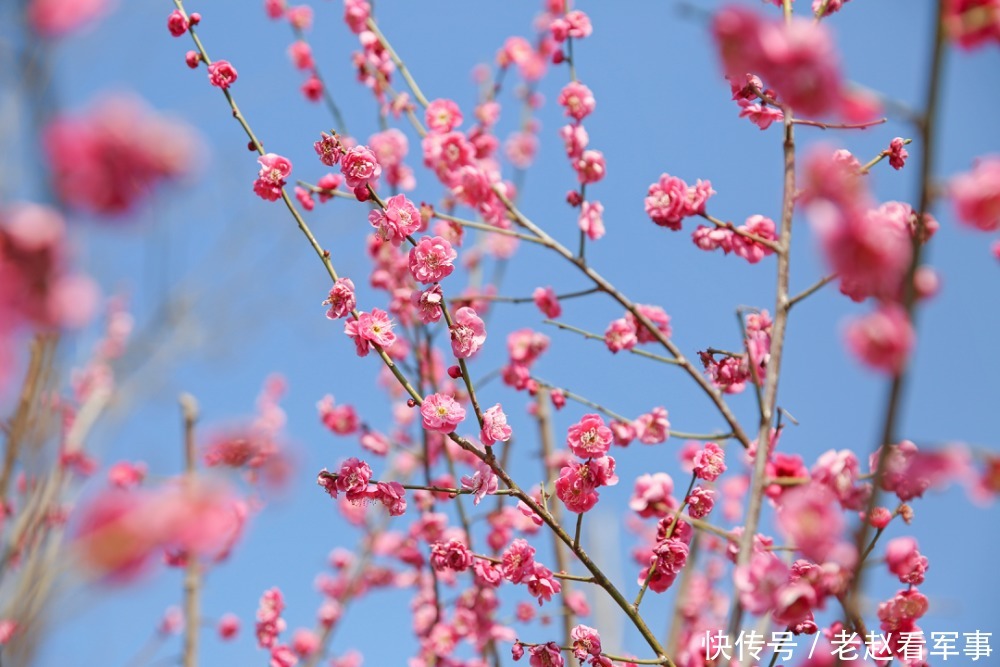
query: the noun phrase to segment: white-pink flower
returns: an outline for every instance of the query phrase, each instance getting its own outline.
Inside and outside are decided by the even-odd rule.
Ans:
[[[424,236],[409,252],[408,266],[415,280],[422,283],[432,283],[437,282],[450,275],[454,269],[453,261],[457,258],[457,253],[447,240],[440,236],[428,237]]]
[[[457,358],[462,359],[470,357],[480,350],[486,339],[485,324],[473,308],[465,306],[457,310],[454,319],[454,324],[451,328],[451,340],[453,353]]]
[[[464,408],[452,397],[442,394],[435,393],[426,397],[420,409],[424,428],[433,431],[445,434],[451,434],[464,419],[466,415]]]
[[[492,469],[486,463],[480,462],[477,465],[476,472],[471,476],[463,476],[461,480],[462,488],[473,491],[474,499],[474,505],[478,505],[483,498],[496,492],[498,488],[498,479]]]
[[[481,432],[481,440],[486,445],[492,445],[499,441],[505,442],[511,438],[512,430],[507,422],[507,418],[500,404],[498,403],[483,413],[483,426]]]

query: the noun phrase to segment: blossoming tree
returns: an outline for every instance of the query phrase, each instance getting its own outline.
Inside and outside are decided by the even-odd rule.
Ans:
[[[219,141],[226,167],[196,170],[208,140],[132,96],[109,96],[83,112],[63,111],[35,82],[34,57],[106,9],[103,2],[29,0],[18,13],[18,103],[36,114],[44,194],[0,202],[0,385],[10,398],[0,490],[3,536],[0,656],[14,664],[32,664],[62,640],[52,611],[67,590],[133,592],[119,622],[150,604],[138,586],[152,578],[175,605],[149,623],[150,643],[118,647],[135,664],[153,664],[166,643],[182,665],[262,661],[274,667],[377,664],[450,667],[591,665],[904,664],[990,659],[992,629],[934,616],[937,599],[976,558],[933,543],[936,534],[995,547],[995,536],[973,532],[974,509],[952,486],[985,504],[1000,490],[1000,458],[984,403],[995,402],[995,361],[977,332],[996,323],[995,309],[958,323],[962,298],[989,299],[1000,252],[1000,157],[989,153],[998,131],[970,110],[973,139],[951,130],[948,89],[946,59],[985,57],[995,72],[1000,9],[994,0],[939,0],[928,10],[926,31],[900,44],[918,92],[881,91],[853,54],[867,12],[885,11],[845,0],[783,1],[671,10],[669,28],[712,56],[693,80],[642,110],[663,78],[653,72],[640,14],[550,0],[514,34],[472,39],[468,49],[491,62],[474,68],[472,86],[452,74],[448,26],[424,16],[420,40],[394,12],[428,13],[356,0],[310,6],[267,0],[254,19],[171,0],[150,19],[175,108]],[[224,378],[201,370],[183,375],[180,408],[142,424],[159,449],[116,448],[100,422],[135,393],[126,378],[170,344],[156,335],[183,330],[181,318],[143,314],[140,335],[124,295],[104,299],[66,229],[132,221],[164,206],[166,184],[194,174],[218,188],[192,208],[198,225],[178,234],[203,250],[211,269],[199,284],[228,300],[278,287],[278,301],[238,309],[257,329],[277,320],[281,344],[253,343]],[[237,365],[272,364],[251,419],[217,420],[240,390]],[[675,112],[691,119],[697,154],[668,150],[630,115],[669,126]],[[282,280],[280,261],[246,260],[234,250],[244,235],[271,251],[284,238],[302,248],[287,261],[309,278]],[[208,213],[218,201],[254,212],[237,233]],[[63,383],[59,351],[76,336],[90,351]],[[905,413],[910,395],[920,413],[945,405],[971,417],[929,422]],[[241,29],[261,32],[249,69],[235,55]],[[208,330],[234,348],[242,340],[209,305]],[[98,311],[106,313],[98,334],[81,335]],[[282,493],[308,512],[282,514]],[[945,334],[923,313],[948,313]],[[302,302],[307,313],[286,318],[285,304]],[[79,629],[109,622],[83,613]]]

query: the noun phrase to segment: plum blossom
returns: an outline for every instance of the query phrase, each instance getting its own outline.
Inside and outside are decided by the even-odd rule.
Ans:
[[[494,494],[498,489],[498,478],[490,466],[483,462],[479,462],[476,468],[476,472],[471,476],[464,476],[461,478],[462,488],[472,491],[474,498],[474,505],[478,505],[485,496]]]
[[[580,624],[574,627],[571,631],[572,646],[575,657],[582,662],[591,657],[599,657],[602,651],[602,646],[600,636],[597,630],[588,626]]]
[[[960,221],[979,230],[988,232],[1000,230],[1000,156],[988,156],[979,159],[971,171],[958,175],[951,180],[949,190],[956,215]]]
[[[902,537],[891,540],[885,547],[885,560],[890,572],[898,577],[901,583],[915,585],[921,585],[924,581],[924,575],[928,567],[928,559],[919,553],[916,541],[910,537]]]
[[[659,444],[665,442],[669,437],[670,424],[668,420],[668,413],[666,409],[662,407],[655,407],[649,412],[638,417],[633,424],[635,428],[637,437],[640,442],[644,444]]]
[[[424,236],[409,252],[408,260],[410,272],[417,281],[425,284],[438,282],[451,274],[454,269],[454,261],[457,257],[457,253],[449,242],[441,236],[428,237]]]
[[[421,224],[421,218],[419,210],[405,195],[400,194],[388,198],[385,202],[385,210],[380,208],[370,212],[368,218],[371,225],[377,230],[377,234],[380,239],[391,242],[395,246],[401,245],[407,237],[417,231]],[[347,179],[348,185],[357,189],[357,185],[351,185],[352,180],[349,176]],[[344,160],[350,155],[350,150]]]
[[[456,358],[461,359],[469,358],[478,352],[485,342],[486,338],[485,324],[472,307],[464,306],[457,310],[453,319],[454,323],[450,330],[452,349]]]
[[[625,318],[620,318],[611,322],[605,332],[604,336],[605,342],[608,348],[612,353],[616,353],[622,350],[630,350],[636,346],[639,342],[634,324]]]
[[[915,342],[915,336],[912,326],[906,313],[901,306],[894,304],[884,304],[877,310],[861,318],[851,321],[844,332],[849,349],[868,366],[893,375],[900,373],[904,367]]]
[[[253,185],[254,192],[263,199],[270,201],[275,201],[280,198],[287,179],[292,169],[292,163],[285,157],[272,153],[268,153],[259,157],[258,161],[261,166],[258,176]]]
[[[564,107],[566,115],[573,118],[579,122],[593,112],[596,106],[596,102],[592,92],[586,85],[573,81],[565,85],[558,97],[558,102],[560,106]]]
[[[238,76],[236,69],[227,60],[217,60],[208,66],[207,70],[210,83],[216,87],[226,90],[237,80]]]
[[[656,517],[664,517],[676,507],[676,502],[671,496],[673,489],[673,481],[669,474],[661,472],[653,474],[643,474],[636,479],[632,497],[629,502],[629,508],[643,518]]]
[[[693,459],[694,471],[695,476],[704,480],[714,482],[726,469],[723,450],[714,442],[708,442],[703,449],[700,449],[695,455]]]
[[[329,306],[325,316],[329,319],[339,319],[347,316],[356,306],[355,288],[353,281],[349,278],[341,277],[336,280],[328,295],[327,299],[324,300],[322,305]]]
[[[582,458],[594,458],[604,456],[610,448],[612,440],[612,432],[606,425],[600,414],[592,413],[583,416],[580,421],[569,427],[566,444],[574,454]]]
[[[796,16],[790,23],[777,19],[764,19],[755,11],[739,6],[728,6],[717,12],[712,21],[712,31],[717,44],[725,75],[731,80],[738,80],[750,72],[759,75],[767,85],[775,90],[779,100],[804,115],[818,115],[837,107],[841,98],[843,85],[836,50],[825,24]]]
[[[500,404],[498,403],[492,407],[483,412],[483,426],[481,432],[481,439],[484,445],[492,445],[499,441],[506,442],[512,436],[512,429],[507,423],[507,418]]]
[[[457,104],[453,101],[449,99],[438,99],[430,102],[425,111],[425,119],[428,129],[432,132],[440,134],[444,134],[450,132],[462,123],[463,117]]]
[[[365,146],[356,146],[346,150],[340,161],[342,173],[349,188],[353,189],[357,198],[362,201],[367,201],[368,197],[367,187],[374,184],[382,172],[382,168],[378,162],[377,157],[371,149]],[[402,200],[396,207],[401,208]]]
[[[893,169],[899,170],[903,168],[905,161],[909,156],[908,152],[905,148],[905,141],[900,137],[896,137],[891,141],[886,153],[889,159],[890,165]]]
[[[538,287],[534,290],[532,297],[535,304],[544,315],[551,319],[557,318],[562,314],[562,309],[559,303],[557,295],[551,286],[544,287],[546,288]]]
[[[425,397],[420,409],[424,428],[433,431],[445,434],[451,434],[465,418],[466,412],[454,398],[443,394],[436,393]]]

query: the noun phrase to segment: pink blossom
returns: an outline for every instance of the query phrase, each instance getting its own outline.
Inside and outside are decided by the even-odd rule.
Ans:
[[[563,502],[569,511],[579,514],[586,512],[593,508],[599,500],[599,496],[597,492],[598,482],[592,477],[590,467],[585,463],[573,463],[562,468],[555,484],[557,497]]]
[[[358,199],[364,201],[368,199],[367,187],[374,184],[382,172],[382,168],[379,164],[374,152],[366,146],[356,146],[346,150],[340,161],[342,174],[345,178],[347,186],[353,189]],[[405,197],[397,203],[397,210],[401,207]]]
[[[738,234],[733,234],[730,239],[730,243],[733,253],[743,258],[752,264],[759,262],[763,257],[771,255],[774,251],[769,247],[754,240]],[[737,228],[741,231],[748,233],[769,241],[777,241],[775,224],[772,220],[761,215],[754,215],[747,219],[745,224]]]
[[[449,242],[441,236],[430,237],[424,236],[409,252],[409,269],[415,280],[422,283],[432,283],[437,282],[450,275],[454,269],[454,261],[457,257],[457,253]]]
[[[629,508],[643,518],[655,517],[664,517],[677,506],[671,495],[673,490],[673,479],[666,473],[659,473],[641,475],[636,479],[633,494],[629,502]]]
[[[147,467],[144,462],[132,463],[123,461],[115,464],[108,470],[108,481],[113,486],[122,489],[129,489],[138,486],[145,479],[147,471]]]
[[[512,435],[512,429],[507,423],[507,418],[500,404],[498,403],[483,413],[483,426],[481,432],[481,439],[484,445],[492,445],[499,441],[505,442],[509,440]]]
[[[562,309],[559,303],[557,295],[550,285],[544,288],[538,287],[534,290],[533,295],[534,303],[545,316],[552,319],[558,318],[562,314]]]
[[[899,170],[903,168],[905,161],[909,156],[908,152],[905,148],[904,140],[900,137],[895,137],[890,143],[887,153],[889,158],[890,166],[894,169]]]
[[[266,14],[270,19],[274,20],[282,18],[285,12],[286,8],[285,0],[265,0],[264,5]]]
[[[581,624],[574,627],[571,631],[570,636],[573,641],[572,646],[574,654],[578,660],[582,662],[592,656],[596,657],[601,655],[602,647],[600,636],[596,629]]]
[[[572,81],[564,86],[558,97],[558,104],[565,108],[565,114],[579,122],[592,113],[597,105],[592,91],[582,83]]]
[[[549,338],[543,334],[527,329],[520,329],[508,335],[507,343],[508,351],[511,361],[529,366],[548,349]]]
[[[335,486],[332,490],[327,484],[323,484],[335,499],[337,492],[344,492],[348,500],[354,502],[363,499],[369,490],[372,471],[368,463],[353,457],[346,460],[340,467],[334,481]]]
[[[580,229],[584,232],[590,240],[597,240],[603,237],[605,233],[603,218],[604,208],[600,201],[582,201],[578,224]]]
[[[900,219],[899,208],[888,204],[875,209],[859,210],[855,205],[845,209],[826,204],[816,204],[809,207],[809,214],[829,264],[841,277],[841,290],[857,301],[871,295],[889,299],[897,294],[912,254],[912,244],[908,226]]]
[[[635,428],[638,440],[644,444],[659,444],[665,442],[669,437],[670,424],[668,420],[668,411],[662,407],[655,407],[650,412],[637,417],[633,424]]]
[[[473,566],[474,556],[465,544],[452,538],[446,542],[436,542],[431,545],[430,565],[438,572],[447,571],[464,572]]]
[[[923,494],[927,489],[943,487],[949,482],[956,479],[968,479],[971,475],[968,459],[968,451],[960,445],[954,444],[940,451],[920,451],[912,441],[903,440],[898,445],[890,446],[881,485],[884,490],[895,493],[901,501],[906,502]],[[871,471],[877,470],[881,447],[870,457]]]
[[[558,645],[554,642],[529,647],[528,652],[530,657],[529,661],[530,667],[563,667],[565,663]]]
[[[702,519],[708,515],[714,507],[715,497],[715,491],[711,489],[707,489],[700,487],[695,487],[686,499],[687,505],[687,513],[692,517],[698,519]]]
[[[260,599],[256,617],[256,634],[259,645],[263,648],[271,648],[275,646],[277,637],[285,628],[285,621],[280,617],[285,605],[281,590],[275,587],[265,591]]]
[[[294,194],[296,199],[303,208],[307,211],[313,211],[315,204],[312,191],[297,185],[294,189]]]
[[[345,12],[344,19],[352,33],[359,34],[366,29],[366,23],[370,16],[371,9],[369,3],[365,0],[345,0]]]
[[[568,12],[563,16],[554,19],[550,25],[550,31],[556,42],[560,43],[564,42],[568,38],[582,39],[591,35],[593,30],[590,18],[583,12],[579,10],[573,10]]]
[[[151,111],[140,99],[122,96],[108,96],[85,113],[59,114],[45,126],[43,142],[56,193],[62,201],[72,207],[107,215],[121,214],[131,209],[159,184],[191,172],[198,163],[197,154],[198,139],[187,126]],[[68,6],[63,0],[58,4]]]
[[[612,440],[612,432],[605,424],[604,419],[598,414],[592,413],[583,416],[580,421],[568,428],[566,443],[573,453],[582,458],[591,458],[602,457],[609,451]]]
[[[636,309],[639,313],[651,322],[655,327],[665,338],[669,338],[672,334],[669,315],[661,308],[656,306],[641,304],[637,304]],[[653,343],[659,340],[652,331],[640,322],[637,317],[630,312],[626,312],[625,317],[636,330],[636,335],[639,343]]]
[[[490,466],[482,462],[477,464],[476,471],[472,476],[464,476],[461,478],[462,488],[472,491],[474,498],[474,505],[478,505],[485,496],[494,494],[498,488],[498,478]]]
[[[456,358],[461,359],[469,358],[478,352],[485,342],[487,336],[484,322],[471,307],[460,307],[456,312],[453,320],[455,324],[450,328],[452,350]]]
[[[439,321],[442,316],[441,304],[443,303],[443,298],[441,286],[435,284],[425,290],[413,293],[411,298],[413,303],[417,309],[417,314],[421,322],[425,324],[430,324]]]
[[[965,49],[972,49],[991,42],[995,43],[1000,42],[1000,8],[995,0],[947,0],[944,4],[943,24],[949,38]]]
[[[949,190],[954,206],[956,216],[962,222],[981,231],[1000,231],[1000,156],[986,156],[978,160],[971,171],[958,175],[951,180]]]
[[[636,432],[634,427],[631,423],[619,421],[612,421],[610,425],[614,438],[613,443],[618,446],[628,446],[636,436]]]
[[[343,148],[338,137],[323,132],[319,141],[314,142],[314,149],[323,164],[331,167],[339,163],[343,152]]]
[[[630,350],[635,347],[638,343],[637,333],[634,324],[629,320],[625,318],[620,318],[611,322],[605,332],[604,336],[605,342],[608,348],[612,353],[616,353],[622,350]]]
[[[356,306],[355,288],[353,281],[349,278],[342,277],[337,279],[330,291],[329,295],[322,305],[330,307],[325,314],[328,319],[339,319],[345,317],[353,311]]]
[[[796,547],[805,556],[817,562],[823,562],[838,544],[845,524],[837,499],[827,486],[815,483],[811,483],[788,490],[782,495],[777,519],[777,523],[782,532]]]
[[[167,24],[168,30],[173,37],[178,37],[186,33],[189,27],[189,23],[187,17],[178,10],[175,9],[168,17]]]
[[[400,516],[404,514],[407,506],[404,487],[398,482],[393,481],[391,482],[378,482],[376,486],[376,491],[373,497],[385,506],[391,516]]]
[[[291,648],[282,644],[275,644],[270,647],[270,658],[269,667],[296,667],[298,660]]]
[[[845,331],[846,342],[851,351],[867,365],[878,370],[894,375],[899,374],[904,367],[915,342],[915,334],[906,312],[897,304],[883,304],[879,309],[863,317],[850,322]]]
[[[740,108],[739,117],[748,119],[761,130],[765,130],[775,122],[781,122],[784,118],[784,113],[780,108],[768,105],[762,102],[752,102],[746,99],[741,99],[736,102]]]
[[[349,435],[357,431],[360,423],[355,409],[349,405],[334,405],[334,400],[331,395],[327,395],[316,404],[322,423],[336,435]]]
[[[725,75],[735,81],[750,71],[760,75],[767,85],[775,90],[779,100],[805,115],[817,115],[837,107],[841,95],[842,81],[836,52],[826,26],[803,18],[796,18],[787,25],[782,19],[764,20],[756,12],[742,7],[730,6],[717,12],[712,22],[712,31],[717,44]]]
[[[384,210],[378,209],[371,211],[368,216],[369,222],[377,231],[378,238],[391,242],[394,246],[398,246],[404,242],[408,236],[414,233],[420,227],[421,221],[419,210],[405,195],[399,194],[386,200]],[[348,178],[348,186],[352,179]]]
[[[602,180],[606,173],[606,167],[604,155],[601,151],[590,149],[583,151],[573,164],[573,168],[577,173],[578,181],[582,184],[591,184],[596,183]]]
[[[177,635],[184,629],[184,614],[179,607],[171,606],[166,609],[158,630],[161,635]]]
[[[820,456],[810,472],[813,480],[818,483],[825,485],[833,491],[844,508],[858,510],[862,508],[868,497],[868,485],[858,486],[858,480],[860,472],[857,457],[849,450],[829,450]]]
[[[430,102],[425,111],[425,120],[428,128],[432,133],[444,134],[450,132],[462,123],[463,117],[457,104],[453,101],[449,99],[438,99]]]
[[[442,394],[435,393],[426,397],[420,408],[424,428],[433,431],[445,434],[452,433],[464,419],[466,415],[464,408],[452,397]]]
[[[726,471],[726,466],[724,462],[724,452],[715,442],[708,442],[703,449],[699,450],[695,455],[693,459],[694,471],[694,475],[700,479],[712,482],[716,481],[721,474]]]
[[[538,151],[538,138],[534,133],[530,132],[518,131],[510,134],[504,144],[505,155],[512,165],[517,169],[526,169],[530,167]]]
[[[579,124],[573,124],[561,127],[559,131],[560,136],[563,140],[567,157],[575,159],[579,158],[589,143],[589,136],[583,125]]]
[[[220,638],[225,641],[235,638],[239,631],[240,625],[240,620],[235,614],[227,613],[222,616],[218,622],[217,631]]]
[[[514,540],[503,553],[501,557],[501,567],[504,577],[512,583],[519,584],[533,572],[535,563],[534,559],[535,549],[527,542],[520,538]]]
[[[310,71],[315,68],[315,63],[311,47],[306,41],[298,40],[289,45],[288,54],[293,64],[296,68],[301,70]]]
[[[293,633],[292,649],[298,656],[304,659],[309,657],[316,653],[319,647],[319,638],[312,630],[301,628]]]
[[[687,214],[687,185],[682,179],[663,173],[657,182],[650,185],[645,200],[645,210],[655,224],[677,231],[681,228],[681,221]]]
[[[108,9],[110,3],[106,0],[75,0],[71,3],[64,0],[32,0],[26,4],[26,17],[29,25],[38,34],[47,37],[61,37],[76,30],[86,23],[96,19]]]
[[[280,198],[287,179],[292,169],[292,163],[285,157],[273,153],[269,153],[257,158],[261,166],[258,176],[253,185],[254,192],[263,199],[270,201],[275,201]]]
[[[236,69],[227,60],[217,60],[207,67],[209,82],[214,86],[226,90],[237,80],[238,76]]]
[[[302,31],[306,31],[311,27],[313,19],[313,12],[311,7],[307,5],[300,5],[288,9],[286,16],[290,24],[296,29]]]
[[[393,330],[393,325],[387,313],[374,307],[370,313],[360,312],[357,319],[357,333],[361,338],[386,350],[392,347],[396,340],[396,336]]]
[[[788,581],[788,567],[770,551],[755,551],[748,564],[737,567],[734,573],[734,582],[741,602],[746,610],[754,614],[760,614],[770,611],[776,604],[777,591]]]
[[[710,251],[722,249],[725,254],[732,252],[733,246],[734,232],[728,229],[698,225],[692,234],[692,238],[696,246],[705,251]]]
[[[909,537],[902,537],[891,540],[886,546],[885,553],[886,563],[890,572],[898,577],[902,584],[919,585],[924,582],[924,575],[928,567],[928,559],[919,553],[916,541]]]
[[[529,593],[538,600],[539,605],[551,599],[553,595],[561,592],[561,583],[555,578],[550,570],[539,563],[535,562],[533,566],[533,570],[525,577],[524,581]]]

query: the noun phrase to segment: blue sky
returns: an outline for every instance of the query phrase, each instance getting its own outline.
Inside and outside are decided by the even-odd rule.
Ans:
[[[249,190],[257,167],[220,94],[182,61],[189,42],[171,38],[164,27],[172,2],[122,3],[107,19],[55,48],[56,97],[67,109],[84,105],[99,91],[128,89],[197,127],[206,141],[204,157],[190,181],[163,191],[126,226],[105,227],[81,218],[77,232],[81,260],[106,289],[128,289],[140,323],[151,322],[155,306],[176,292],[191,300],[181,324],[154,324],[157,335],[175,345],[162,362],[153,358],[128,387],[128,410],[113,415],[93,439],[108,460],[145,458],[157,474],[172,474],[182,465],[176,395],[185,390],[198,396],[207,426],[250,414],[260,385],[271,371],[288,378],[289,435],[300,463],[291,490],[257,516],[235,557],[206,581],[205,612],[212,617],[233,610],[245,621],[241,641],[224,646],[206,634],[203,664],[264,663],[248,632],[260,593],[277,584],[287,593],[289,628],[310,627],[320,600],[311,583],[332,546],[352,546],[358,537],[314,484],[316,471],[360,452],[355,439],[337,439],[319,424],[314,405],[326,392],[354,405],[372,426],[387,428],[391,412],[375,382],[377,360],[356,358],[340,327],[322,317],[328,278],[282,206],[258,200]],[[680,234],[658,228],[642,213],[644,191],[662,172],[713,181],[712,214],[739,223],[754,212],[778,218],[781,158],[779,130],[760,131],[738,117],[701,17],[682,14],[674,2],[580,3],[595,23],[595,35],[575,45],[579,77],[597,96],[597,111],[586,123],[592,145],[607,155],[608,177],[589,191],[605,205],[606,237],[588,248],[588,260],[636,302],[661,304],[672,317],[674,339],[685,352],[737,345],[734,309],[741,304],[773,309],[774,261],[751,266],[737,258],[701,252],[690,241],[691,221]],[[961,440],[995,451],[999,446],[992,417],[1000,362],[992,350],[1000,322],[997,261],[988,251],[989,237],[959,227],[943,201],[934,211],[943,226],[928,252],[942,279],[942,293],[919,313],[920,340],[899,431],[922,444]],[[853,362],[840,343],[843,320],[866,310],[829,288],[793,310],[779,400],[801,424],[786,431],[781,445],[811,461],[829,448],[870,452],[878,436],[887,383]],[[301,79],[284,54],[292,35],[286,25],[268,21],[257,2],[218,0],[187,9],[203,13],[200,35],[213,58],[230,59],[241,74],[232,92],[267,148],[293,159],[295,176],[313,181],[324,172],[310,146],[331,119],[297,92]],[[663,404],[677,430],[708,432],[724,425],[704,396],[680,371],[623,355],[613,357],[600,345],[545,327],[533,306],[497,306],[491,318],[490,343],[471,368],[477,377],[503,364],[505,333],[529,325],[551,336],[554,349],[540,362],[537,374],[632,416]],[[378,21],[429,97],[452,97],[469,116],[477,95],[470,69],[491,59],[507,35],[530,33],[538,3],[383,2],[377,8]],[[996,510],[977,508],[955,489],[917,501],[913,534],[932,564],[924,591],[933,601],[925,630],[997,631],[999,581],[993,574]],[[830,20],[848,78],[916,107],[922,99],[931,4],[895,0],[878,3],[853,2]],[[123,664],[138,650],[165,607],[180,601],[179,573],[167,572],[132,589],[68,593],[39,664]],[[995,122],[1000,54],[995,47],[946,55],[937,177],[967,170],[975,156],[1000,151],[1000,126]],[[554,101],[568,73],[558,68],[542,83],[541,152],[524,185],[521,208],[563,242],[575,242],[575,216],[562,199],[574,182],[555,132],[564,123]],[[363,140],[377,129],[374,101],[354,80],[349,57],[357,42],[341,23],[339,2],[317,2],[311,44],[352,132]],[[333,651],[360,648],[371,666],[402,664],[414,649],[405,595],[378,592],[347,612]],[[337,200],[307,216],[341,274],[367,285],[365,207]],[[616,518],[640,472],[667,471],[682,485],[674,444],[619,451],[620,486],[602,493],[602,514],[587,525],[594,545],[610,534],[632,545]],[[509,267],[500,293],[522,297],[541,284],[568,292],[587,287],[575,270],[536,248],[524,247]],[[524,412],[524,398],[493,382],[480,393],[484,403],[503,402],[519,440],[514,476],[537,477],[533,423]],[[800,145],[824,141],[848,147],[864,160],[878,153],[894,136],[915,137],[912,127],[894,121],[863,133],[798,129]],[[805,219],[795,217],[792,291],[804,289],[826,272]],[[597,296],[566,303],[562,320],[597,332],[622,313],[611,301]],[[880,164],[872,178],[880,200],[915,201],[916,161],[899,173]],[[622,554],[600,552],[621,582],[634,578],[633,565]],[[664,629],[671,596],[647,600],[651,627]],[[437,200],[442,188],[420,170],[414,199]],[[747,425],[756,421],[752,392],[730,401]],[[507,90],[499,137],[513,129],[519,109]],[[896,589],[882,572],[869,580],[875,601]],[[587,410],[572,405],[556,416],[562,430]],[[362,307],[384,306],[384,295],[360,288]],[[81,360],[93,337],[81,335],[69,356]],[[625,630],[622,649],[642,651],[640,640]],[[413,129],[403,126],[411,141],[410,165],[419,167]],[[523,638],[546,639],[536,628]],[[176,643],[160,655],[179,653]]]

